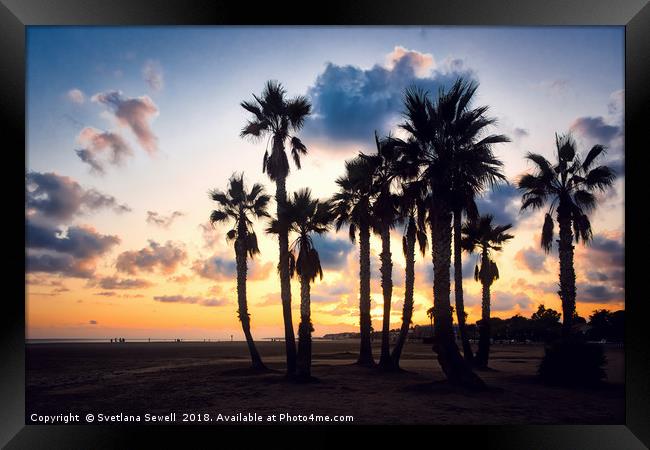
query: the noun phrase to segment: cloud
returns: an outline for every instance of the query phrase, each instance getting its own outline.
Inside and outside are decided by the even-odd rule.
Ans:
[[[28,221],[26,225],[26,248],[28,252],[26,259],[26,271],[32,272],[56,273],[73,277],[88,278],[93,277],[98,258],[106,253],[121,241],[117,236],[99,234],[96,230],[88,226],[71,226],[64,231],[57,227],[49,225],[38,224]]]
[[[515,261],[518,266],[525,268],[534,273],[537,272],[548,272],[544,266],[546,259],[546,255],[541,251],[531,247],[523,249],[519,250],[515,256]]]
[[[441,65],[436,68],[433,56],[397,46],[387,57],[387,64],[383,66],[378,64],[369,69],[364,69],[354,65],[340,66],[330,62],[326,64],[324,71],[318,75],[313,86],[307,90],[313,104],[313,116],[306,122],[305,133],[314,137],[325,136],[329,139],[341,141],[367,141],[372,138],[373,129],[383,130],[395,124],[402,112],[404,90],[413,84],[424,89],[435,95],[440,87],[451,85],[460,76],[474,78],[473,72],[464,68],[463,60],[457,59],[448,59]]]
[[[231,280],[236,276],[236,264],[234,259],[226,259],[216,256],[203,260],[196,260],[192,266],[192,270],[198,275],[204,278],[220,281]]]
[[[580,265],[593,275],[597,272],[599,277],[607,280],[611,282],[615,282],[617,286],[622,287],[624,282],[624,246],[622,237],[618,236],[608,236],[604,234],[596,234],[588,245],[578,247],[576,251],[576,259]]]
[[[224,306],[229,303],[226,299],[209,298],[205,298],[194,296],[173,295],[171,296],[155,296],[152,298],[156,301],[163,303],[173,303],[196,304],[203,306],[210,307],[215,307]]]
[[[77,215],[81,215],[105,208],[110,208],[119,213],[132,211],[127,205],[118,203],[116,199],[112,196],[104,194],[94,189],[84,189],[72,178],[52,173],[28,172],[26,176],[26,191],[27,213],[29,218],[50,219],[60,222],[67,222]]]
[[[476,266],[477,256],[476,254],[468,255],[467,253],[463,253],[462,271],[463,279],[473,280],[475,267]],[[453,278],[453,266],[451,269],[452,273]]]
[[[162,90],[164,86],[163,72],[159,61],[149,60],[144,64],[142,71],[142,75],[144,80],[152,91],[158,92]]]
[[[165,245],[161,245],[154,240],[150,240],[148,246],[136,251],[126,251],[117,256],[116,267],[118,271],[130,274],[134,274],[138,272],[152,272],[157,269],[164,274],[169,274],[173,272],[179,264],[186,259],[187,254],[184,249],[168,240]]]
[[[213,256],[206,259],[201,259],[195,260],[192,266],[192,270],[198,275],[204,278],[219,281],[230,281],[236,279],[236,264],[234,258],[230,259],[219,256]],[[271,262],[261,263],[258,259],[248,261],[247,281],[257,281],[267,279],[276,266]]]
[[[571,81],[567,79],[563,78],[557,78],[559,79],[548,80],[540,82],[538,86],[552,95],[559,97],[567,95],[571,87]]]
[[[619,90],[613,92],[610,96],[608,104],[608,117],[599,116],[595,117],[580,117],[574,120],[569,129],[585,140],[588,145],[600,144],[608,147],[608,152],[609,158],[602,163],[613,169],[617,177],[624,177],[624,122],[623,118],[624,106],[624,90]],[[610,192],[613,196],[615,192],[613,188]]]
[[[26,256],[26,271],[29,272],[55,273],[72,277],[87,278],[91,278],[94,274],[95,264],[88,264],[84,261],[76,259],[70,255],[64,254],[36,254],[28,253]]]
[[[111,290],[112,289],[137,289],[146,288],[152,285],[149,281],[142,279],[120,279],[116,277],[112,276],[113,277],[106,277],[102,278],[95,283],[93,283],[97,285],[103,289]]]
[[[340,269],[346,265],[347,261],[347,255],[354,250],[354,245],[347,239],[332,238],[325,235],[316,235],[312,238],[315,249],[317,249],[323,269]]]
[[[311,299],[314,303],[334,303],[342,300],[342,296],[351,296],[356,298],[356,291],[344,282],[332,284],[317,283],[312,286]]]
[[[165,216],[161,215],[157,212],[153,211],[147,211],[146,223],[154,225],[164,228],[169,228],[176,219],[185,215],[185,213],[178,211],[173,211],[169,216]]]
[[[91,325],[96,325],[99,323],[95,320],[89,320],[88,324],[89,323]]]
[[[608,107],[608,113],[613,116],[622,117],[624,109],[624,98],[625,90],[618,90],[611,93],[607,107]]]
[[[623,236],[619,233],[610,232],[596,234],[587,246],[576,246],[575,261],[578,282],[576,298],[578,302],[593,303],[606,303],[624,300],[625,273]]]
[[[491,309],[498,312],[505,311],[509,311],[517,307],[522,310],[528,310],[536,303],[526,294],[521,292],[515,293],[500,291],[496,291],[492,293],[491,300]]]
[[[204,248],[210,249],[214,249],[217,243],[220,236],[212,225],[208,222],[197,225],[201,231],[203,239],[203,244]]]
[[[116,166],[122,165],[126,158],[133,155],[133,151],[124,139],[119,134],[108,131],[103,132],[94,128],[86,127],[79,134],[78,141],[83,147],[74,151],[82,161],[90,166],[92,172],[104,174],[106,170],[105,167],[107,163]],[[102,158],[103,154],[108,154],[108,158]]]
[[[66,95],[67,99],[73,103],[78,104],[83,104],[85,101],[85,97],[84,93],[80,90],[76,88],[69,90]]]
[[[607,303],[621,301],[624,299],[624,291],[620,288],[614,288],[604,284],[592,285],[579,283],[577,286],[577,291],[576,300],[585,303]]]
[[[109,92],[95,94],[92,98],[92,101],[103,104],[111,108],[119,124],[127,127],[133,132],[141,146],[150,154],[156,153],[158,148],[158,140],[151,129],[150,121],[158,115],[159,111],[152,99],[148,96],[144,96],[133,98],[123,96],[122,91],[107,91]]]
[[[275,267],[275,264],[271,262],[261,263],[258,259],[249,262],[248,275],[248,280],[253,281],[266,280],[273,271]]]
[[[500,184],[477,199],[476,203],[479,211],[482,215],[491,214],[494,216],[493,223],[498,225],[515,224],[519,213],[521,194],[512,184]]]
[[[528,130],[523,128],[517,127],[515,127],[512,132],[514,139],[519,140],[529,136],[530,134]]]
[[[425,77],[430,74],[431,70],[435,67],[435,62],[433,55],[412,50],[407,49],[401,46],[396,46],[392,52],[388,54],[386,58],[387,62],[386,67],[391,70],[393,70],[401,64],[405,64],[412,68],[417,77]]]
[[[92,258],[104,254],[112,247],[120,242],[118,236],[105,235],[101,235],[93,228],[89,226],[70,226],[64,233],[60,228],[28,222],[26,226],[26,247],[33,249],[48,250],[56,252],[68,254],[76,258],[85,259]]]
[[[59,274],[73,277],[90,278],[94,275],[98,258],[105,254],[121,241],[117,236],[100,234],[94,228],[87,226],[71,226],[64,230],[56,226],[27,221],[26,226],[26,271]]]
[[[570,127],[571,131],[576,132],[584,137],[593,141],[604,145],[608,145],[617,137],[621,134],[621,127],[605,123],[605,119],[601,116],[596,117],[581,117],[574,120]]]

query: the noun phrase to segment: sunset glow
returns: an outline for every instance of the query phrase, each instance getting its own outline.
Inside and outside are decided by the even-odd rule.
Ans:
[[[261,170],[266,141],[252,142],[238,136],[249,115],[239,104],[261,91],[267,79],[280,80],[290,96],[307,95],[315,112],[299,134],[308,149],[299,171],[293,164],[287,182],[288,193],[309,186],[316,198],[327,199],[337,190],[335,180],[344,172],[344,161],[360,152],[375,152],[374,133],[398,135],[403,89],[414,84],[435,93],[461,75],[479,81],[476,104],[490,106],[489,114],[499,120],[492,132],[506,134],[513,142],[494,146],[510,184],[486,193],[478,202],[482,213],[493,213],[498,224],[513,223],[513,238],[496,257],[501,276],[492,287],[492,316],[506,318],[518,313],[530,317],[540,303],[559,311],[557,247],[548,255],[539,247],[544,211],[520,213],[521,193],[515,187],[517,178],[531,168],[523,158],[529,150],[553,159],[555,133],[572,132],[582,153],[598,143],[608,147],[605,162],[617,172],[614,188],[600,195],[600,204],[590,217],[594,240],[588,245],[576,244],[577,312],[586,318],[596,309],[624,310],[624,104],[624,30],[617,27],[492,28],[382,27],[215,27],[129,28],[29,27],[27,34],[27,231],[26,306],[27,338],[125,338],[244,339],[237,317],[235,253],[226,239],[227,225],[210,226],[208,218],[215,205],[208,196],[209,189],[224,189],[232,172],[244,172],[247,184],[262,183],[271,196],[276,188]],[[323,263],[324,278],[311,286],[311,302],[314,336],[359,329],[359,252],[344,229],[314,239]],[[277,273],[278,247],[275,236],[264,234],[267,221],[255,223],[261,254],[249,262],[248,305],[255,339],[283,336],[279,278]],[[416,255],[414,324],[429,324],[426,310],[433,305],[431,255]],[[404,293],[403,226],[392,231],[393,282],[392,329],[400,326]],[[469,324],[481,318],[481,285],[472,278],[478,256],[463,254],[465,305]],[[371,237],[372,327],[381,330],[382,300],[379,273],[380,239]],[[292,281],[294,327],[299,316],[299,282]]]

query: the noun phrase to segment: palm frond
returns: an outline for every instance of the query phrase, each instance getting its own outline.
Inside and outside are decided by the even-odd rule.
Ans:
[[[228,219],[228,215],[223,211],[219,210],[213,210],[210,215],[210,219],[209,219],[211,224],[223,222],[227,220]]]
[[[584,185],[592,189],[597,189],[603,191],[607,188],[612,186],[615,179],[615,175],[613,171],[608,167],[603,165],[590,170],[587,174],[585,178]]]
[[[552,247],[552,243],[554,232],[554,222],[552,217],[548,212],[545,216],[544,224],[542,229],[541,242],[541,246],[547,254],[549,253]]]
[[[588,172],[593,162],[601,156],[606,153],[606,148],[602,145],[594,145],[590,150],[582,164],[582,169],[585,173]]]

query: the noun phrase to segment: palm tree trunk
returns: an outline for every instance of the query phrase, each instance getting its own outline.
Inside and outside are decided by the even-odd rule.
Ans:
[[[381,368],[389,370],[393,368],[393,363],[390,354],[390,318],[392,294],[392,257],[390,249],[390,228],[383,224],[381,234],[382,248],[382,252],[380,256],[381,262],[381,282],[384,306],[383,307],[382,337],[381,344],[381,354],[379,364]]]
[[[488,364],[490,343],[490,304],[491,300],[490,287],[490,281],[485,275],[485,278],[481,280],[482,286],[482,314],[479,326],[479,346],[475,363],[477,367],[486,368]],[[482,268],[486,268],[489,267],[489,261],[487,253],[487,249],[483,249],[481,262]]]
[[[446,205],[437,205],[435,212],[436,216],[433,222],[432,243],[434,249],[432,255],[434,270],[434,342],[433,349],[437,354],[438,361],[448,380],[453,384],[479,389],[485,387],[483,381],[471,370],[462,357],[454,339],[453,324],[450,301],[450,274],[451,252],[451,213]]]
[[[299,338],[297,360],[298,360],[297,369],[298,377],[302,379],[308,379],[312,376],[310,371],[311,363],[311,348],[312,344],[311,339],[312,325],[310,317],[310,280],[305,276],[301,276],[300,282],[301,284],[301,301],[300,308],[301,320],[299,325],[298,334]]]
[[[463,348],[463,353],[466,361],[471,364],[473,358],[473,354],[467,333],[464,307],[463,290],[462,258],[461,237],[461,212],[458,208],[453,215],[454,241],[453,239],[454,249],[454,278],[455,300],[456,310],[459,330]]]
[[[372,355],[371,340],[371,321],[370,310],[371,306],[370,291],[370,231],[368,225],[363,225],[359,227],[360,241],[360,304],[359,308],[360,312],[360,353],[357,363],[361,365],[368,366],[374,365],[374,360]]]
[[[562,317],[562,336],[564,340],[568,339],[571,335],[573,317],[575,312],[576,285],[576,277],[574,267],[574,256],[573,235],[571,227],[571,219],[568,213],[564,208],[562,204],[559,205],[557,215],[559,226],[559,251],[560,273],[560,290],[559,294],[562,302],[562,308],[563,312]]]
[[[296,371],[296,348],[294,331],[292,323],[291,296],[289,265],[288,236],[288,230],[285,218],[283,213],[286,203],[286,177],[279,177],[276,182],[276,193],[277,215],[280,226],[279,235],[279,268],[281,287],[281,296],[285,333],[285,340],[287,364],[287,375],[293,375]]]
[[[237,286],[238,314],[246,340],[251,358],[252,368],[257,369],[266,369],[256,348],[250,329],[250,318],[248,313],[247,304],[246,279],[247,273],[246,252],[243,241],[238,239],[235,245],[237,276]]]
[[[402,323],[397,341],[392,353],[391,357],[395,368],[399,368],[399,362],[404,344],[407,338],[412,318],[413,309],[414,279],[415,250],[416,236],[416,228],[414,218],[410,217],[406,235],[405,274],[405,288],[403,309],[402,316]]]

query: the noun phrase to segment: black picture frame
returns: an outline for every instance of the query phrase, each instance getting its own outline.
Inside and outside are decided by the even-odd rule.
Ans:
[[[7,229],[5,236],[5,271],[12,294],[4,297],[1,329],[2,375],[0,386],[0,443],[8,448],[110,448],[149,445],[154,437],[168,446],[191,447],[191,440],[207,438],[214,446],[228,430],[223,427],[121,426],[62,425],[58,426],[25,425],[25,331],[24,286],[20,283],[22,267],[19,262],[25,255],[16,236],[24,236],[24,228],[19,223],[24,211],[24,198],[18,194],[24,181],[25,161],[18,150],[25,145],[25,37],[27,25],[260,25],[498,25],[503,26],[616,25],[625,26],[626,73],[625,78],[626,184],[625,240],[626,290],[626,419],[624,425],[502,426],[426,426],[397,431],[392,427],[371,430],[361,426],[359,433],[395,437],[397,443],[413,445],[412,433],[420,435],[422,445],[477,446],[504,449],[547,448],[560,449],[595,448],[632,449],[650,446],[650,361],[647,342],[647,301],[641,280],[643,265],[633,263],[641,255],[643,217],[636,217],[644,191],[642,183],[643,152],[650,150],[643,123],[650,115],[650,8],[647,0],[547,0],[543,2],[532,0],[448,0],[444,1],[402,0],[397,3],[386,0],[360,1],[331,0],[321,3],[231,2],[202,0],[0,0],[0,108],[4,154],[12,163],[2,178],[9,185],[14,208],[7,211],[16,225]],[[278,431],[287,431],[287,427],[266,428],[260,431],[269,435],[268,442],[280,445],[288,438],[274,438]],[[405,430],[409,433],[409,440],[399,440]],[[338,441],[332,432],[322,438]],[[290,441],[299,443],[301,438],[294,433]],[[306,435],[308,445],[316,438]]]

